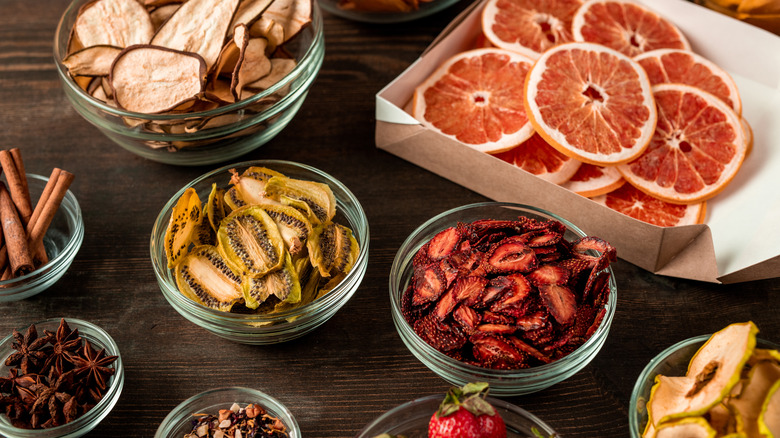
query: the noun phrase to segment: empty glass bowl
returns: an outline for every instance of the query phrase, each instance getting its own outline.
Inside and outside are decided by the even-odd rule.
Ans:
[[[325,47],[322,18],[315,1],[312,6],[312,22],[283,47],[298,61],[296,67],[273,86],[249,98],[211,110],[178,114],[153,115],[121,110],[93,98],[74,82],[63,63],[66,54],[72,27],[78,15],[80,8],[93,0],[74,0],[62,16],[55,34],[54,53],[56,68],[66,96],[77,112],[122,148],[148,159],[169,164],[194,166],[228,161],[257,148],[271,140],[288,124],[300,108],[322,65]]]
[[[150,246],[153,268],[164,297],[185,318],[221,337],[245,344],[269,344],[283,342],[303,336],[318,327],[330,318],[352,297],[364,277],[368,263],[369,231],[367,219],[361,205],[349,189],[330,175],[307,165],[287,161],[259,160],[228,165],[208,173],[196,179],[177,192],[162,209],[153,227]],[[194,187],[201,200],[206,200],[215,182],[219,187],[227,187],[231,176],[230,170],[234,169],[239,173],[252,166],[266,167],[292,178],[314,181],[327,184],[333,192],[337,201],[335,222],[350,228],[358,242],[360,251],[352,269],[336,287],[324,296],[308,304],[287,311],[270,314],[251,314],[222,312],[196,303],[179,292],[173,272],[168,268],[164,245],[164,238],[172,210],[182,193],[190,187]]]
[[[542,220],[553,219],[559,221],[568,227],[564,238],[570,241],[585,235],[577,226],[552,213],[533,207],[519,204],[495,202],[487,202],[458,207],[435,216],[413,231],[397,252],[391,268],[389,283],[392,317],[397,330],[402,340],[416,358],[446,381],[456,386],[462,386],[469,382],[488,382],[492,396],[514,396],[540,391],[568,378],[586,366],[596,355],[605,343],[615,312],[617,300],[617,289],[611,267],[607,268],[610,275],[609,284],[609,296],[606,306],[606,313],[600,325],[586,342],[568,355],[551,363],[526,369],[510,370],[499,370],[480,367],[457,360],[435,349],[418,336],[404,318],[401,308],[401,298],[412,276],[412,259],[420,247],[441,231],[461,223],[469,223],[481,219],[507,219],[514,220],[521,216]]]
[[[44,237],[44,245],[50,261],[34,271],[22,276],[4,281],[0,281],[0,302],[20,300],[37,294],[47,289],[63,276],[70,266],[81,246],[84,236],[84,224],[80,207],[73,193],[68,191],[62,201]],[[36,202],[48,181],[47,177],[31,174],[27,174],[28,186],[33,206]]]

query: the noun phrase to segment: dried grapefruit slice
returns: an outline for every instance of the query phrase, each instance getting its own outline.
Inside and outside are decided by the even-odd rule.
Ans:
[[[527,113],[535,129],[554,147],[563,153],[587,163],[602,165],[612,165],[629,161],[639,156],[648,145],[655,129],[657,115],[650,85],[645,72],[637,62],[614,50],[594,43],[565,43],[549,49],[537,61],[527,76],[525,86],[525,101]]]
[[[699,202],[712,197],[725,188],[739,169],[746,155],[747,144],[740,118],[730,107],[714,96],[697,88],[680,84],[661,84],[653,87],[658,110],[658,125],[650,145],[642,155],[632,162],[620,165],[618,169],[627,181],[641,190],[668,202],[685,204]]]
[[[583,0],[488,0],[483,10],[482,19],[482,27],[486,37],[496,46],[509,50],[518,52],[535,59],[544,51],[557,44],[573,41],[571,30],[571,23],[575,13],[582,4]]]
[[[599,166],[586,163],[582,163],[575,174],[561,186],[584,197],[594,197],[608,193],[618,188],[623,185],[625,181],[619,171],[613,166]]]
[[[612,48],[632,57],[644,52],[661,48],[670,48],[690,50],[690,45],[683,33],[672,23],[648,8],[627,0],[592,0],[585,3],[577,12],[572,21],[572,32],[575,41],[584,41],[602,44]]]
[[[738,89],[734,81],[728,73],[714,63],[694,52],[676,49],[656,49],[639,55],[634,58],[646,71],[652,85],[663,83],[682,83],[700,88],[718,97],[732,107],[737,114],[741,114],[741,101]]]
[[[484,48],[459,53],[448,60],[420,85],[416,89],[414,93],[412,115],[425,126],[451,138],[484,152],[497,153],[511,148],[531,137],[534,131],[528,120],[523,102],[523,88],[517,84],[522,84],[533,62],[522,55],[501,49]]]
[[[702,223],[706,212],[706,202],[687,205],[672,204],[647,195],[629,184],[625,184],[612,192],[592,198],[593,201],[638,220],[662,227],[666,227],[697,224]]]
[[[553,184],[562,184],[571,178],[580,166],[581,162],[561,153],[549,145],[539,134],[534,134],[530,139],[507,151],[495,155],[495,156]]]

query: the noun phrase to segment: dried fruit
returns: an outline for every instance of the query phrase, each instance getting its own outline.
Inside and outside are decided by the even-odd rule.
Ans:
[[[190,188],[185,191],[177,201],[176,205],[173,207],[164,239],[165,243],[166,256],[168,261],[168,269],[173,268],[179,259],[187,254],[188,248],[192,241],[192,234],[200,221],[201,211],[201,203],[194,189]]]
[[[293,256],[299,254],[305,248],[304,244],[308,241],[312,231],[312,225],[304,215],[294,208],[282,205],[266,204],[262,204],[263,210],[274,220],[287,247],[288,252]]]
[[[268,198],[299,209],[308,217],[312,224],[323,224],[329,222],[335,216],[336,204],[335,198],[331,190],[326,184],[310,181],[306,181],[284,177],[272,177],[266,182],[264,195]]]
[[[242,277],[232,270],[220,253],[213,245],[201,245],[189,252],[175,267],[175,276],[178,288],[181,293],[194,301],[207,307],[222,311],[229,311],[243,296]]]
[[[423,244],[412,259],[413,274],[401,299],[401,309],[405,319],[419,336],[433,347],[452,357],[484,367],[504,369],[526,368],[554,361],[572,352],[592,335],[602,322],[610,288],[607,267],[615,258],[615,249],[602,239],[586,237],[570,242],[563,238],[567,228],[557,220],[542,221],[521,217],[516,220],[478,220],[445,229]]]
[[[286,254],[284,265],[279,269],[260,277],[250,277],[246,278],[244,292],[245,305],[251,309],[255,309],[261,304],[265,302],[272,296],[276,297],[275,303],[298,304],[301,300],[301,288],[298,276],[291,261],[289,254]]]
[[[248,276],[258,277],[281,267],[284,260],[284,241],[273,219],[260,206],[248,205],[230,213],[222,222],[217,233],[218,247],[228,263],[234,270]]]
[[[460,388],[454,387],[450,389],[438,409],[429,420],[428,431],[428,438],[449,438],[453,437],[466,438],[507,438],[506,426],[501,416],[485,398],[488,391],[488,383],[479,382],[467,384]]]
[[[312,266],[317,267],[322,277],[330,277],[335,274],[348,272],[354,264],[359,250],[357,242],[350,229],[339,224],[329,222],[324,224],[317,225],[312,231],[306,244]]]

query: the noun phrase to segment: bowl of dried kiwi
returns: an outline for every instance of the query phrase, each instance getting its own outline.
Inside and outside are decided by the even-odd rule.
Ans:
[[[288,341],[307,334],[328,320],[352,297],[364,277],[368,262],[369,229],[366,216],[358,200],[348,188],[327,173],[301,163],[273,160],[259,160],[228,165],[205,174],[183,187],[166,203],[156,220],[152,231],[150,249],[155,274],[164,297],[183,317],[221,337],[244,344],[270,344]]]

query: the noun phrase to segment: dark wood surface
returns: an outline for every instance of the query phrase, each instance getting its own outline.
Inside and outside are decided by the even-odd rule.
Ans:
[[[443,392],[449,385],[415,359],[403,345],[392,324],[388,294],[388,274],[395,252],[408,234],[429,217],[445,210],[485,198],[374,147],[374,94],[411,64],[457,12],[467,6],[467,0],[439,14],[407,24],[367,25],[325,15],[326,62],[302,108],[289,126],[271,142],[242,159],[278,158],[306,163],[336,176],[356,194],[368,215],[371,236],[369,269],[357,293],[331,320],[304,338],[276,346],[255,347],[226,342],[182,318],[164,299],[154,278],[149,255],[150,228],[163,205],[182,185],[217,166],[177,167],[150,162],[119,148],[73,111],[61,90],[52,60],[52,41],[56,23],[67,2],[60,0],[0,0],[0,148],[21,147],[29,173],[47,174],[56,165],[77,175],[71,188],[80,202],[87,231],[83,245],[68,273],[49,290],[30,299],[0,304],[0,335],[39,320],[60,316],[86,319],[106,329],[118,343],[126,369],[126,384],[120,400],[108,417],[88,437],[151,437],[166,414],[183,400],[206,389],[235,385],[255,387],[272,395],[292,409],[306,437],[351,437],[379,414],[416,397]],[[667,346],[692,336],[713,332],[732,322],[754,320],[761,330],[761,337],[779,343],[780,278],[725,286],[663,277],[659,277],[619,259],[614,265],[619,291],[617,311],[606,345],[589,366],[568,380],[536,394],[508,399],[535,414],[566,437],[628,437],[629,398],[636,378],[647,362]]]

